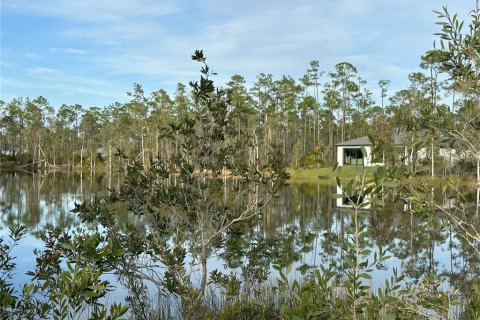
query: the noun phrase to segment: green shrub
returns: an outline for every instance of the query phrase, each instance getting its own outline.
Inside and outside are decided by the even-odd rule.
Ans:
[[[32,155],[29,153],[23,153],[15,156],[15,159],[20,165],[32,163],[33,161]]]
[[[239,301],[235,301],[224,306],[218,317],[219,320],[245,320],[256,319],[261,320],[280,319],[273,310],[265,306],[260,305],[250,301],[240,300]]]
[[[468,302],[466,306],[465,315],[465,319],[472,320],[476,320],[480,319],[480,281],[477,280],[477,281],[473,283],[472,288],[472,292],[471,297]]]
[[[475,174],[477,165],[475,159],[471,158],[462,158],[455,162],[453,169],[453,172],[457,174],[464,174],[473,175]]]
[[[211,308],[203,304],[190,304],[194,300],[190,301],[185,300],[184,303],[182,315],[183,320],[184,319],[197,320],[211,320],[215,319],[215,311]]]
[[[316,166],[317,162],[314,154],[308,154],[301,157],[299,163],[302,168],[306,168],[314,166]]]

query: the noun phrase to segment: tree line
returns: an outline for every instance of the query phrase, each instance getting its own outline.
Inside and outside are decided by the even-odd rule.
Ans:
[[[419,281],[411,282],[394,267],[392,277],[374,291],[370,284],[376,268],[382,269],[390,256],[380,245],[373,253],[366,220],[362,208],[384,206],[388,199],[407,205],[411,224],[429,232],[430,258],[438,238],[438,229],[451,230],[461,245],[469,248],[475,257],[480,255],[478,227],[465,219],[477,213],[466,198],[461,178],[439,179],[443,199],[435,199],[435,181],[416,178],[418,171],[411,162],[404,166],[397,162],[390,167],[378,166],[371,175],[364,166],[347,182],[340,180],[340,171],[335,164],[337,193],[332,197],[346,199],[349,207],[341,237],[331,239],[338,242],[338,264],[316,267],[300,281],[290,279],[291,265],[274,265],[279,275],[274,285],[263,286],[265,273],[253,273],[247,268],[239,275],[212,270],[209,260],[239,235],[247,235],[254,229],[255,219],[262,218],[264,208],[281,190],[288,178],[286,163],[294,164],[296,142],[300,159],[312,153],[313,163],[332,162],[331,152],[334,142],[369,129],[374,144],[373,153],[388,151],[389,129],[399,127],[407,134],[408,148],[414,151],[421,147],[435,155],[439,147],[455,148],[480,160],[479,145],[480,13],[477,2],[468,33],[461,33],[461,23],[445,9],[439,13],[442,28],[439,47],[428,52],[422,60],[428,74],[411,73],[409,87],[389,97],[389,105],[380,109],[379,118],[368,118],[359,95],[361,84],[346,76],[322,83],[313,76],[298,94],[282,94],[281,83],[265,77],[272,87],[262,84],[257,91],[247,90],[242,82],[235,91],[231,82],[225,89],[216,88],[202,51],[196,51],[191,58],[202,65],[200,79],[189,83],[191,91],[175,95],[168,107],[155,109],[148,104],[157,96],[146,97],[140,86],[135,86],[129,103],[116,105],[113,110],[127,110],[118,117],[101,116],[108,107],[93,114],[87,110],[72,118],[79,121],[71,128],[76,148],[67,153],[74,165],[80,147],[80,164],[95,167],[95,154],[100,146],[107,150],[109,168],[116,164],[110,149],[119,148],[117,163],[130,162],[119,190],[112,189],[107,196],[75,204],[74,212],[84,225],[74,229],[48,226],[40,234],[46,249],[36,251],[36,268],[28,274],[33,279],[16,292],[11,280],[16,268],[12,250],[27,232],[23,226],[11,228],[9,242],[0,239],[1,302],[0,318],[46,318],[65,319],[85,316],[94,319],[116,319],[126,315],[136,319],[182,318],[189,319],[237,319],[239,315],[254,319],[457,319],[479,319],[479,279],[469,279],[465,294],[444,285],[443,279],[436,274],[434,264],[419,272]],[[46,144],[50,126],[44,125],[43,115],[29,122],[36,130],[24,130],[25,146],[36,163],[50,164],[52,143]],[[129,291],[124,304],[105,306],[102,299],[114,289],[104,274],[112,274]],[[450,108],[440,102],[444,91],[439,75],[447,73],[454,102]],[[258,240],[251,240],[247,267],[259,265],[258,258],[263,256]],[[120,224],[117,205],[125,205],[133,222]],[[165,297],[166,314],[150,299],[149,288],[153,288],[155,297]],[[207,293],[216,287],[224,304],[211,303]],[[353,72],[353,65],[339,64],[334,75]],[[224,169],[230,169],[239,179],[222,179]],[[312,101],[313,108],[297,109],[307,99]],[[443,200],[454,200],[446,209]],[[27,100],[29,110],[36,105]],[[311,64],[312,74],[319,74]],[[179,307],[171,311],[172,303]]]
[[[319,70],[319,61],[312,61],[305,75],[298,81],[287,75],[275,80],[271,74],[260,73],[252,87],[248,89],[244,76],[233,75],[225,87],[231,101],[228,119],[240,134],[244,130],[254,137],[256,154],[251,156],[261,161],[268,153],[271,145],[281,145],[283,157],[291,167],[333,164],[335,143],[369,134],[375,142],[392,143],[394,129],[400,129],[406,132],[431,132],[432,147],[438,149],[442,138],[435,129],[435,121],[450,119],[452,124],[460,123],[478,112],[478,97],[458,89],[453,82],[439,79],[440,63],[425,57],[422,63],[423,71],[409,74],[409,86],[397,92],[389,93],[390,80],[379,80],[380,104],[375,103],[373,93],[367,88],[367,82],[351,63],[343,62],[336,65],[334,70],[326,75]],[[148,165],[152,156],[168,154],[177,148],[174,143],[162,144],[160,128],[193,112],[198,108],[188,87],[178,82],[175,93],[171,96],[163,89],[146,94],[140,84],[134,83],[132,91],[127,93],[130,99],[125,103],[116,102],[106,107],[85,107],[79,104],[62,106],[55,108],[43,97],[31,98],[16,98],[6,102],[0,101],[0,144],[3,154],[12,156],[23,164],[31,163],[40,166],[80,166],[94,170],[100,163],[111,171],[126,165],[117,150],[136,157],[143,165]],[[475,125],[478,130],[478,116]]]
[[[304,75],[298,81],[287,75],[275,80],[271,74],[260,73],[250,88],[242,75],[233,75],[223,88],[228,95],[229,105],[227,121],[241,134],[246,133],[253,138],[254,147],[248,157],[259,163],[264,162],[273,144],[281,146],[282,154],[289,167],[334,165],[335,143],[369,134],[375,145],[382,144],[387,155],[393,151],[393,131],[403,132],[405,144],[409,144],[412,159],[422,147],[425,151],[424,163],[433,175],[435,171],[434,161],[441,148],[463,155],[461,162],[479,170],[480,146],[480,115],[478,10],[473,10],[468,31],[464,30],[456,15],[451,16],[445,8],[438,13],[442,30],[438,34],[440,41],[420,59],[421,72],[409,73],[409,86],[396,92],[389,92],[390,80],[378,81],[379,96],[375,97],[354,65],[348,62],[340,62],[328,73],[321,71],[319,61],[311,61]],[[140,84],[135,83],[126,103],[116,102],[104,107],[87,107],[77,104],[54,107],[42,96],[35,98],[15,98],[10,101],[0,101],[0,148],[3,159],[15,160],[23,164],[32,164],[36,167],[80,167],[93,170],[100,164],[110,171],[126,167],[125,153],[147,167],[157,155],[168,155],[178,149],[178,142],[163,143],[160,128],[194,114],[199,107],[193,96],[191,86],[178,83],[172,96],[162,89],[147,94]],[[445,162],[449,170],[454,164],[450,153],[450,160]]]

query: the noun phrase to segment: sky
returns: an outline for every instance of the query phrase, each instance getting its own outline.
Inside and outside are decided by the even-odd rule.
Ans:
[[[476,5],[474,0],[279,0],[201,0],[1,0],[1,46],[0,99],[7,102],[16,97],[44,97],[54,106],[77,104],[100,107],[129,100],[127,93],[138,82],[147,94],[162,88],[173,96],[176,84],[198,79],[200,66],[190,58],[196,49],[203,49],[209,65],[217,74],[213,79],[219,85],[224,85],[234,73],[244,76],[250,88],[260,73],[272,74],[275,80],[286,74],[298,80],[307,71],[310,61],[319,60],[320,70],[328,72],[334,69],[335,64],[346,61],[356,66],[361,77],[368,81],[368,86],[378,102],[378,81],[384,79],[391,80],[389,92],[393,93],[408,86],[408,74],[419,70],[420,56],[432,47],[439,26],[435,25],[438,16],[432,10],[440,10],[445,5],[463,20],[468,20],[469,11]]]

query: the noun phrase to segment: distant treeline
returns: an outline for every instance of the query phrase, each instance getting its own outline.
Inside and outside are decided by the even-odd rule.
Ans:
[[[434,158],[446,137],[434,126],[443,126],[437,118],[459,123],[471,118],[479,109],[470,94],[457,92],[451,82],[438,80],[439,66],[435,63],[421,62],[425,73],[413,73],[409,74],[410,86],[393,94],[388,91],[390,81],[383,80],[378,83],[380,95],[375,100],[365,81],[352,64],[345,62],[337,64],[332,72],[325,74],[320,71],[318,61],[311,61],[310,66],[304,76],[298,81],[287,75],[275,80],[270,74],[259,74],[255,83],[249,90],[242,75],[233,75],[224,89],[230,106],[228,119],[241,133],[247,133],[253,137],[258,162],[266,157],[271,145],[280,145],[285,159],[293,167],[300,167],[332,165],[335,158],[334,144],[342,141],[368,135],[377,143],[383,143],[388,153],[392,149],[394,130],[400,130],[410,137],[422,137],[433,150]],[[116,102],[103,108],[74,105],[63,105],[55,109],[45,98],[16,98],[10,101],[0,101],[0,147],[3,160],[15,161],[19,164],[32,164],[37,167],[43,166],[94,169],[101,165],[105,168],[115,170],[125,166],[125,159],[118,155],[118,150],[148,166],[151,156],[173,153],[176,147],[173,143],[166,144],[161,141],[162,128],[194,113],[197,107],[192,96],[190,87],[179,83],[173,96],[161,89],[146,95],[140,84],[134,84],[132,92],[127,93],[131,100],[123,104]],[[451,146],[458,151],[462,149],[462,145]],[[443,105],[443,101],[451,101],[450,105]]]

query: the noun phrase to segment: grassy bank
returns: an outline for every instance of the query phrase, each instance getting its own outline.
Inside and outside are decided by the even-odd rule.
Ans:
[[[289,181],[293,183],[302,182],[315,182],[336,185],[335,179],[336,175],[332,167],[324,167],[326,168],[298,169],[290,168],[288,171],[291,176]],[[433,186],[439,186],[447,182],[448,180],[457,182],[459,186],[468,187],[480,187],[480,185],[474,176],[457,176],[459,175],[441,176],[419,175],[414,178],[417,184],[425,184]],[[353,178],[363,171],[362,167],[352,166],[341,166],[340,169],[340,180],[345,181]],[[377,167],[367,167],[367,176],[372,176]]]
[[[302,169],[289,169],[288,171],[291,176],[290,179],[291,182],[314,181],[323,182],[327,184],[335,184],[336,173],[334,172],[332,167],[323,167],[325,168]],[[362,172],[363,168],[358,166],[345,166],[340,168],[340,180],[347,180],[352,178]],[[374,167],[367,168],[367,175],[373,175],[373,172],[377,169]]]

